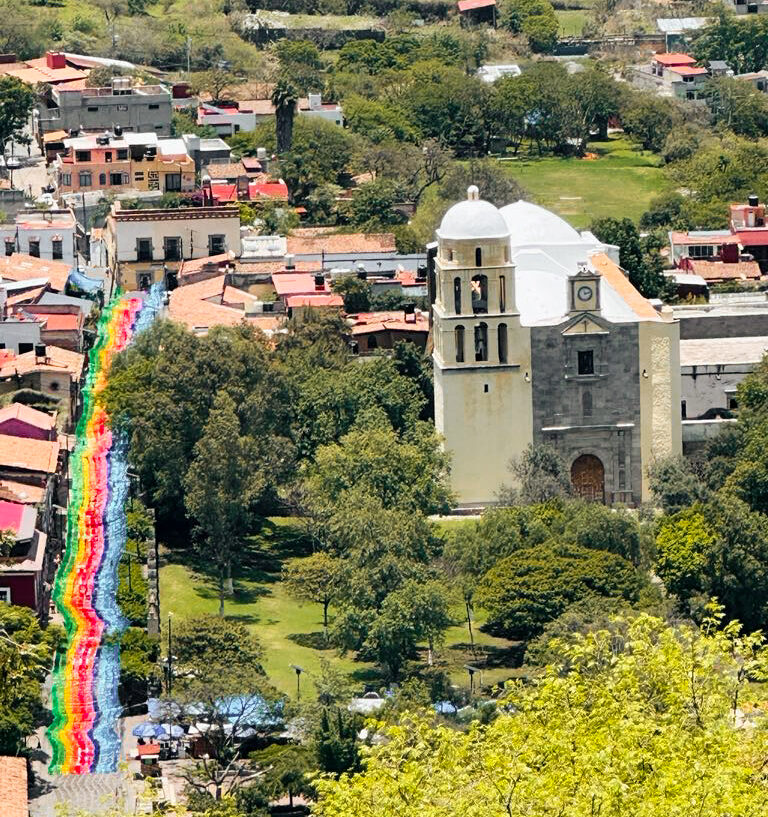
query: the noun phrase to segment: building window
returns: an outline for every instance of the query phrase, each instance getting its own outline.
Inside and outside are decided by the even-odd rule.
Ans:
[[[594,375],[594,355],[592,350],[585,350],[583,351],[578,351],[578,375]]]
[[[91,162],[91,151],[76,151],[75,158],[76,156],[76,162]]]
[[[460,325],[456,327],[454,332],[455,336],[455,357],[457,363],[463,363],[465,360],[464,348],[465,344],[465,331],[463,326]]]
[[[714,256],[715,252],[714,246],[710,245],[688,245],[688,256],[692,258],[706,258]]]
[[[161,125],[156,125],[155,124],[154,129],[159,131],[163,129],[163,125],[159,124]]]
[[[113,155],[111,151],[106,151],[105,154],[105,162],[107,163],[111,163]]]
[[[482,249],[479,247],[475,249],[475,266],[480,267],[482,266]]]
[[[509,263],[509,246],[505,244],[504,249],[504,255],[503,253],[505,263]]]
[[[728,409],[732,411],[738,410],[738,402],[736,397],[730,396],[728,398]]]
[[[128,158],[128,150],[126,149],[118,149],[117,152],[117,160],[127,160]]]
[[[105,173],[100,173],[99,176],[99,185],[102,186],[106,186],[107,182],[107,177]]]
[[[377,339],[375,335],[371,335],[368,339],[368,350],[374,350],[378,348],[378,343]]]
[[[149,104],[148,108],[150,109],[148,110],[158,110],[159,108],[159,104]]]
[[[476,326],[474,331],[475,349],[475,361],[488,361],[488,329],[487,324],[481,323]]]
[[[460,276],[453,279],[454,307],[455,314],[461,314],[462,310],[462,284]]]
[[[697,97],[694,91],[687,91],[686,94],[686,99],[689,100],[693,100]]]
[[[147,273],[143,273],[137,276],[138,289],[142,291],[149,290],[152,285],[152,275]]]
[[[181,237],[165,237],[164,242],[164,257],[166,261],[181,261]]]
[[[449,260],[450,262],[454,262],[455,260],[455,254],[453,249],[450,249],[449,252]]]
[[[124,175],[121,171],[116,173],[110,173],[110,185],[114,186],[118,186],[124,184]]]
[[[587,389],[582,392],[582,417],[591,417],[593,408],[592,401],[592,394],[591,390]]]
[[[502,312],[506,311],[506,279],[503,275],[499,277],[499,311]]]
[[[143,181],[144,179],[144,173],[143,171],[141,172],[136,172],[134,176],[135,181]]]
[[[486,275],[477,275],[472,278],[472,305],[473,313],[477,314],[482,313],[487,313],[488,309],[488,280]]]
[[[61,175],[60,180],[61,178],[61,185],[67,187],[71,186],[72,180],[71,173],[66,173]]]
[[[225,235],[209,235],[208,240],[208,249],[209,255],[223,254],[226,250],[225,241]]]
[[[15,240],[10,237],[5,237],[5,256],[10,256],[14,254],[15,248]]]
[[[153,258],[152,242],[151,238],[137,238],[137,261],[151,261]]]
[[[167,173],[165,176],[165,188],[166,192],[180,192],[182,187],[181,182],[182,178],[180,173]]]
[[[39,239],[30,239],[28,246],[28,255],[35,257],[40,257],[40,243]]]
[[[58,391],[60,388],[60,383],[57,381],[51,381],[49,384],[49,389],[53,391]]]
[[[500,363],[507,363],[508,355],[508,348],[507,325],[503,323],[498,325],[498,358]]]
[[[99,109],[98,106],[88,106],[87,109],[88,112],[98,112]]]
[[[63,258],[63,239],[53,239],[52,242],[52,258],[55,260],[59,260]]]
[[[26,342],[23,342],[18,344],[18,351],[19,355],[27,353],[32,352],[34,347],[34,344]]]
[[[79,187],[90,187],[92,183],[92,176],[90,171],[82,171],[78,173]]]
[[[7,587],[0,587],[0,601],[7,604],[11,604],[11,589]]]
[[[681,417],[683,420],[687,419],[687,405],[686,400],[682,400],[681,403]]]
[[[122,104],[116,106],[116,110],[122,112],[127,112],[129,106]]]

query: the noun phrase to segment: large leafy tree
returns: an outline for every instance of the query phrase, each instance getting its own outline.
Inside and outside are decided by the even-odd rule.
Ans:
[[[478,725],[465,732],[434,724],[433,715],[415,714],[387,730],[385,742],[371,752],[362,773],[319,781],[320,800],[316,810],[323,817],[389,817],[393,814],[416,813],[427,817],[557,815],[617,817],[628,814],[643,817],[694,813],[703,817],[720,817],[727,812],[756,817],[768,808],[768,783],[762,771],[768,740],[762,728],[738,728],[742,712],[751,712],[754,704],[765,705],[764,689],[750,686],[750,678],[764,679],[768,658],[761,636],[743,636],[734,624],[719,633],[710,627],[704,632],[685,626],[673,628],[656,618],[642,616],[625,623],[620,637],[606,630],[557,644],[560,660],[535,682],[509,690],[503,712],[489,725]]]
[[[32,89],[15,77],[5,75],[0,78],[0,151],[2,151],[9,140],[18,136],[28,121],[32,108],[36,101],[36,97]]]
[[[297,88],[289,81],[282,79],[276,85],[272,93],[272,102],[275,107],[277,152],[280,156],[291,150],[293,138],[293,124],[298,98]]]
[[[295,560],[284,567],[283,574],[283,580],[286,588],[291,595],[298,599],[314,602],[322,605],[324,631],[327,637],[328,625],[328,612],[331,603],[339,591],[338,583],[340,570],[340,562],[325,552],[318,552],[307,558]]]
[[[44,722],[45,713],[41,702],[42,684],[51,667],[52,657],[61,637],[61,631],[56,627],[41,628],[33,611],[26,608],[0,603],[0,755],[17,755],[23,748],[24,739]]]

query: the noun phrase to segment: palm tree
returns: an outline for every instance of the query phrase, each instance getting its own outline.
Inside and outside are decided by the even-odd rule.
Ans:
[[[278,82],[274,89],[271,99],[276,111],[276,131],[277,151],[278,155],[284,154],[290,150],[292,144],[293,122],[298,99],[296,87],[289,81],[284,79]]]

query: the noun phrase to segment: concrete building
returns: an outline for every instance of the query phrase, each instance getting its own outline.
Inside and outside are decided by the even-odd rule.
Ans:
[[[194,207],[182,208],[123,210],[119,201],[114,204],[106,224],[104,235],[107,263],[116,273],[117,279],[125,289],[147,289],[152,283],[164,281],[172,288],[176,285],[178,267],[182,261],[229,253],[234,257],[240,256],[240,217],[238,206]]]
[[[56,158],[53,166],[60,194],[85,191],[101,190],[117,193],[131,190],[181,193],[195,191],[195,162],[189,155],[183,138],[158,138],[155,132],[123,134],[119,127],[116,133],[108,132],[98,135],[85,135],[64,140],[65,153]]]
[[[510,483],[509,460],[520,456],[530,443],[545,442],[557,447],[567,462],[575,492],[589,500],[635,504],[649,498],[646,469],[657,458],[681,453],[679,354],[679,327],[667,309],[660,313],[634,289],[616,262],[616,248],[601,244],[590,232],[579,233],[553,213],[523,201],[499,209],[479,198],[477,188],[470,187],[467,200],[451,207],[438,229],[433,278],[435,423],[452,458],[452,486],[462,506],[493,504],[501,485]]]
[[[0,240],[4,249],[4,256],[8,257],[19,253],[46,260],[57,260],[75,266],[77,260],[76,237],[77,222],[71,209],[64,210],[28,210],[18,213],[13,224],[0,224]]]
[[[257,125],[273,119],[275,115],[275,108],[270,99],[260,100],[201,102],[197,112],[197,125],[213,127],[220,136],[230,136],[236,133],[254,131]],[[329,121],[340,126],[343,126],[343,108],[337,103],[323,103],[321,94],[310,94],[305,98],[300,98],[297,102],[296,111],[297,115]]]
[[[55,131],[75,132],[112,130],[117,124],[125,132],[138,133],[152,131],[161,136],[170,136],[172,110],[170,89],[161,85],[133,85],[131,77],[114,77],[110,87],[87,88],[83,79],[51,86],[42,104],[33,113],[34,130],[42,149],[44,144],[44,134]]]
[[[684,53],[656,53],[649,65],[634,69],[632,77],[633,84],[646,90],[654,90],[660,95],[691,101],[702,98],[705,94],[709,72],[707,68],[696,65],[696,59]]]

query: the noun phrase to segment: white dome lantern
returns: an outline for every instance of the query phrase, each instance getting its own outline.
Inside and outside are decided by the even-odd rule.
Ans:
[[[479,198],[479,189],[473,184],[467,191],[467,199],[452,206],[446,213],[437,231],[437,237],[442,240],[465,240],[506,239],[509,235],[509,230],[505,221],[498,208],[489,202]]]

